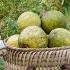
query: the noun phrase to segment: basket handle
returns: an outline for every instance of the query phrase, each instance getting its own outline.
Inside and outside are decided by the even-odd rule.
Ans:
[[[36,70],[36,67],[33,65],[29,66],[28,66],[26,70]]]
[[[0,40],[0,56],[4,56],[6,53],[6,47],[3,40]]]
[[[61,70],[70,70],[70,64],[63,64],[62,66],[61,64],[61,68],[60,66]]]

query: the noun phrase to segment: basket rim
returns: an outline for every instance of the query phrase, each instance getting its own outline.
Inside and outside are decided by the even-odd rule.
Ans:
[[[55,51],[61,50],[65,50],[70,49],[70,46],[57,47],[51,48],[19,48],[10,46],[6,44],[5,45],[7,49],[16,50],[17,50],[21,51],[19,50],[24,51],[52,51],[57,50]]]

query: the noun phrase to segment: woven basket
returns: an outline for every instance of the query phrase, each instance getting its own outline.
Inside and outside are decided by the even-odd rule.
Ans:
[[[32,48],[16,48],[8,47],[7,45],[6,49],[7,51],[5,56],[4,54],[5,65],[5,67],[6,65],[5,70],[26,70],[26,68],[30,66],[34,66],[36,69],[37,70],[61,70],[60,67],[61,65],[66,64],[70,64],[70,48],[48,48],[50,49],[46,48],[38,48],[40,49]]]

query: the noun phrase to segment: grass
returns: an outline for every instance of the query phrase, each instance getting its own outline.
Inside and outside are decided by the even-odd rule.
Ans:
[[[5,68],[3,57],[0,57],[0,70],[4,70],[4,66]]]

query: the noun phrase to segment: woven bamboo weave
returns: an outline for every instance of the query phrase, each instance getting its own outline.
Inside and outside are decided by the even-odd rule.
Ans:
[[[36,67],[36,70],[61,70],[60,67],[62,64],[70,64],[70,48],[50,48],[52,49],[44,48],[37,49],[33,48],[35,49],[29,48],[14,48],[8,47],[6,48],[7,52],[5,56],[4,56],[6,68],[5,70],[27,70],[25,69],[29,66],[33,66],[32,65]]]

